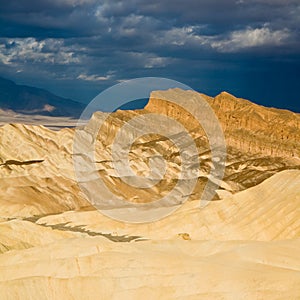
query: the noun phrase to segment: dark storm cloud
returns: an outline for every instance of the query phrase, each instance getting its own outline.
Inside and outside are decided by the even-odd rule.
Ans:
[[[257,1],[227,0],[223,1],[215,0],[159,1],[148,2],[139,0],[117,1],[70,0],[66,1],[41,1],[37,2],[32,0],[20,1],[13,0],[8,2],[0,1],[0,15],[3,23],[8,25],[15,30],[11,35],[17,35],[18,30],[25,34],[22,28],[27,27],[29,36],[35,36],[35,28],[39,37],[41,28],[47,37],[57,34],[61,37],[65,34],[68,38],[71,31],[75,36],[82,35],[87,36],[101,34],[108,28],[115,30],[134,27],[141,32],[152,30],[165,30],[173,27],[178,28],[186,26],[201,26],[201,33],[214,34],[219,34],[235,29],[241,29],[247,26],[258,27],[268,23],[271,28],[281,28],[288,26],[294,30],[298,30],[299,14],[299,1],[269,1],[265,0]],[[125,38],[130,33],[122,31]],[[5,35],[5,25],[2,29]]]
[[[143,76],[165,76],[179,80],[207,92],[215,93],[221,89],[226,89],[246,97],[257,96],[263,88],[258,78],[268,84],[261,76],[274,76],[282,71],[289,80],[290,97],[294,99],[296,88],[292,88],[297,74],[294,67],[299,65],[299,34],[300,8],[299,1],[289,0],[226,0],[148,1],[142,0],[112,1],[80,0],[6,1],[0,0],[0,73],[25,82],[31,80],[51,89],[59,88],[58,92],[71,97],[87,99],[98,90],[124,79]],[[257,93],[253,95],[253,88],[244,83],[250,80],[257,86]]]
[[[34,0],[17,1],[13,0],[8,2],[1,1],[0,8],[1,23],[3,24],[2,29],[2,35],[11,37],[15,36],[22,37],[32,37],[34,36],[39,38],[46,37],[65,37],[76,36],[82,32],[89,30],[90,22],[87,22],[88,16],[94,4],[90,1],[78,1],[74,0],[66,1],[32,1]]]

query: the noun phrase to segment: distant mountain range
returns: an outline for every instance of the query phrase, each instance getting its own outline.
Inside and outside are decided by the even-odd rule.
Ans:
[[[51,116],[64,116],[78,118],[86,105],[70,99],[63,98],[53,94],[46,90],[29,86],[19,85],[10,80],[0,77],[0,109],[7,110],[13,110],[13,111],[25,114],[35,114]]]

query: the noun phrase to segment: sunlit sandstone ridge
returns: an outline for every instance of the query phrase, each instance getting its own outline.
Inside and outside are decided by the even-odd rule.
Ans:
[[[92,207],[78,186],[73,167],[73,145],[74,129],[66,128],[59,131],[54,131],[42,126],[15,124],[7,124],[0,129],[0,299],[220,299],[297,299],[300,294],[300,258],[298,250],[300,246],[300,140],[300,115],[287,111],[262,107],[224,92],[214,98],[201,95],[210,103],[224,130],[227,146],[226,172],[214,201],[201,210],[198,206],[203,187],[208,180],[211,167],[210,149],[207,137],[196,121],[184,108],[184,103],[195,96],[194,92],[176,89],[153,92],[144,110],[114,112],[106,121],[97,137],[95,160],[98,173],[113,192],[133,202],[140,202],[159,198],[172,188],[180,170],[180,158],[177,148],[165,138],[158,135],[148,135],[139,139],[132,145],[129,157],[132,168],[141,175],[149,175],[149,158],[161,154],[167,161],[167,171],[161,183],[154,188],[146,190],[127,187],[113,169],[111,154],[111,144],[118,130],[132,117],[139,116],[149,113],[160,113],[173,117],[182,123],[196,142],[201,162],[197,187],[185,204],[173,214],[157,222],[137,225],[115,221],[104,216]],[[82,132],[83,136],[89,135],[106,114],[97,111]],[[171,103],[168,99],[176,100],[177,104]],[[196,102],[194,109],[199,109]]]
[[[1,208],[1,216],[5,217],[14,216],[28,216],[59,212],[90,205],[77,186],[74,174],[72,153],[74,129],[63,129],[59,131],[53,131],[41,126],[37,126],[17,124],[7,124],[0,128],[0,171],[2,192],[0,196]],[[254,186],[281,170],[299,168],[299,132],[300,116],[291,112],[261,107],[245,100],[235,98],[229,94],[223,93],[214,99],[204,96],[211,104],[224,128],[227,145],[227,154],[226,173],[216,198]],[[130,154],[131,167],[141,175],[147,175],[149,171],[148,161],[150,157],[161,154],[169,161],[167,174],[162,182],[155,189],[143,190],[133,189],[124,184],[113,170],[111,159],[111,144],[118,129],[123,126],[125,122],[134,116],[142,115],[148,112],[155,112],[175,117],[185,126],[198,145],[201,164],[201,170],[197,187],[190,200],[199,200],[204,185],[207,181],[209,171],[211,167],[210,152],[207,138],[197,122],[193,126],[193,117],[186,117],[186,111],[181,107],[162,100],[170,98],[177,99],[178,103],[183,103],[193,96],[193,92],[176,89],[172,90],[152,93],[148,104],[144,110],[134,111],[118,111],[112,114],[107,120],[99,133],[96,150],[97,167],[101,176],[115,193],[123,195],[130,201],[138,202],[147,199],[158,199],[164,193],[174,186],[174,180],[178,175],[180,163],[179,153],[166,139],[160,136],[147,136],[138,140],[132,147]],[[86,128],[86,133],[90,131],[105,114],[97,111]]]
[[[210,104],[217,116],[224,130],[228,146],[251,155],[256,154],[261,154],[269,156],[285,157],[287,158],[300,157],[300,143],[299,139],[300,121],[300,115],[286,110],[263,107],[241,98],[237,98],[227,92],[223,92],[214,98],[201,94],[202,97]],[[152,93],[148,104],[145,108],[147,111],[164,113],[171,116],[176,116],[180,108],[172,103],[164,101],[169,98],[180,97],[192,97],[194,92],[183,91],[178,89],[167,91],[158,91]],[[187,113],[181,109],[180,114],[180,119],[186,119],[186,122],[190,122],[192,118],[188,118]]]

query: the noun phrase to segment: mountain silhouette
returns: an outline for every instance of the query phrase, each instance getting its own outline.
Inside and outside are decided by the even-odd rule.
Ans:
[[[81,103],[77,102],[73,100],[60,97],[46,90],[34,87],[23,85],[19,85],[10,80],[0,77],[0,108],[6,110],[13,110],[13,111],[25,114],[35,114],[51,116],[64,116],[76,118],[79,117],[85,106]]]

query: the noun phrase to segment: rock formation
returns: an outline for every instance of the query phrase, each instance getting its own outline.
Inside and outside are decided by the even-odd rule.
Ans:
[[[100,131],[95,134],[95,159],[96,172],[112,192],[132,203],[147,203],[158,199],[173,189],[177,182],[184,179],[179,176],[181,168],[180,153],[172,141],[156,133],[143,135],[130,146],[129,159],[132,170],[139,175],[155,180],[157,174],[150,169],[158,170],[161,160],[156,157],[163,157],[166,162],[166,171],[162,180],[152,187],[143,189],[128,186],[121,175],[115,172],[112,156],[113,142],[119,131],[135,116],[139,123],[125,130],[125,135],[145,124],[150,127],[148,114],[161,114],[179,121],[195,142],[200,160],[196,186],[186,202],[174,213],[156,222],[139,224],[132,224],[109,219],[94,208],[78,185],[74,167],[74,128],[66,128],[56,131],[40,125],[6,124],[0,128],[0,299],[7,299],[247,299],[297,299],[300,293],[300,257],[297,250],[300,246],[300,115],[288,111],[262,107],[224,92],[214,98],[201,95],[212,107],[224,131],[227,149],[225,174],[214,198],[208,205],[200,210],[199,203],[205,184],[216,179],[209,174],[214,166],[208,137],[195,118],[185,109],[184,102],[194,98],[194,109],[198,109],[195,92],[175,89],[166,91],[156,91],[151,94],[149,102],[143,110],[129,111],[116,111],[110,115],[100,112],[95,113],[89,123],[81,127],[82,147],[89,147],[86,143],[102,120],[106,118]],[[183,132],[176,132],[174,140],[184,139]],[[82,165],[88,162],[89,156],[82,155]],[[108,203],[106,210],[114,210],[113,203]],[[170,124],[157,124],[150,125],[165,128]],[[89,178],[91,174],[83,168],[82,172]]]

